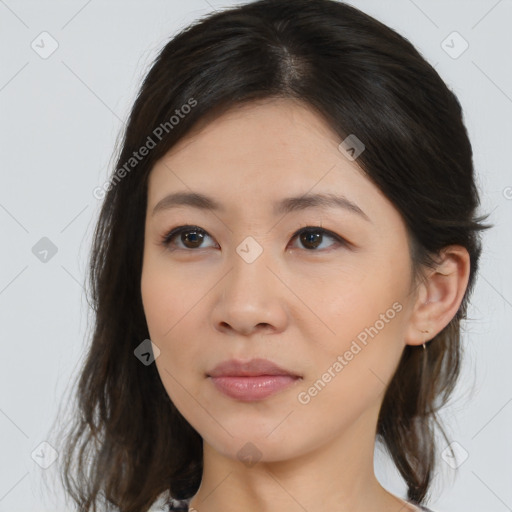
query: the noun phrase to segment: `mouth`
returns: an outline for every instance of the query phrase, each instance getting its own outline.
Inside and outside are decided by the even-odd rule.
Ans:
[[[261,400],[283,391],[302,378],[289,375],[262,375],[258,376],[233,376],[209,377],[218,390],[229,397],[248,402]]]
[[[207,375],[218,391],[229,397],[242,401],[248,402],[261,400],[276,394],[288,388],[293,384],[302,379],[300,375],[279,366],[271,361],[264,359],[253,359],[245,363],[233,359],[219,364],[212,370]]]

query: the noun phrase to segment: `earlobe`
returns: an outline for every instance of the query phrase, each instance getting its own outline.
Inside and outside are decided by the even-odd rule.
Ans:
[[[470,268],[470,259],[468,251],[462,246],[454,245],[445,247],[440,253],[436,268],[431,270],[421,284],[410,320],[405,339],[405,343],[411,345],[421,345],[433,338],[446,327],[456,314],[459,308],[468,285]]]

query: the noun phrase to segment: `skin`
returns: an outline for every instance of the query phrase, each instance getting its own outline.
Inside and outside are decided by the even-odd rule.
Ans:
[[[201,485],[190,506],[200,512],[329,510],[357,512],[401,512],[419,510],[384,489],[374,475],[375,428],[384,393],[406,345],[420,345],[442,330],[457,312],[469,279],[469,255],[463,247],[445,247],[438,268],[426,272],[425,282],[413,283],[405,222],[391,202],[364,176],[358,166],[337,148],[341,141],[320,116],[298,101],[272,99],[231,110],[209,123],[200,125],[156,164],[150,174],[141,291],[151,340],[161,351],[155,363],[167,393],[181,413],[203,438],[204,470]],[[303,377],[290,387],[262,401],[244,402],[222,395],[206,375],[217,363],[232,358],[247,359],[264,357]],[[310,192],[343,195],[363,210],[369,221],[345,209],[313,208],[274,216],[271,206],[276,200]],[[351,346],[353,340],[397,303],[402,307],[348,363],[305,405],[298,400]],[[153,213],[153,209],[167,194],[180,191],[205,193],[225,206],[224,212],[182,206]],[[169,248],[161,240],[174,227],[196,224],[206,232],[202,244],[186,246],[179,234]],[[315,249],[294,235],[299,228],[319,225],[351,243],[343,246],[325,232]],[[250,264],[235,249],[250,235],[264,251]],[[255,465],[246,464],[236,453],[249,442],[258,449],[245,447],[260,459]]]

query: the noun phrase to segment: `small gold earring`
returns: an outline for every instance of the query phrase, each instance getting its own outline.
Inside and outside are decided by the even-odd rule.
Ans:
[[[426,345],[424,341],[423,345],[422,345],[424,350],[426,350]],[[422,333],[427,333],[430,331],[426,330],[421,330]]]

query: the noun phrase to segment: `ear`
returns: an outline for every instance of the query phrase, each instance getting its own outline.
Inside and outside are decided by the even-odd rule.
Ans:
[[[443,248],[440,252],[436,268],[429,271],[424,280],[420,283],[416,296],[416,300],[405,335],[405,343],[409,345],[420,345],[430,340],[446,327],[456,314],[464,296],[469,281],[470,265],[470,259],[468,251],[463,246],[453,245]]]

